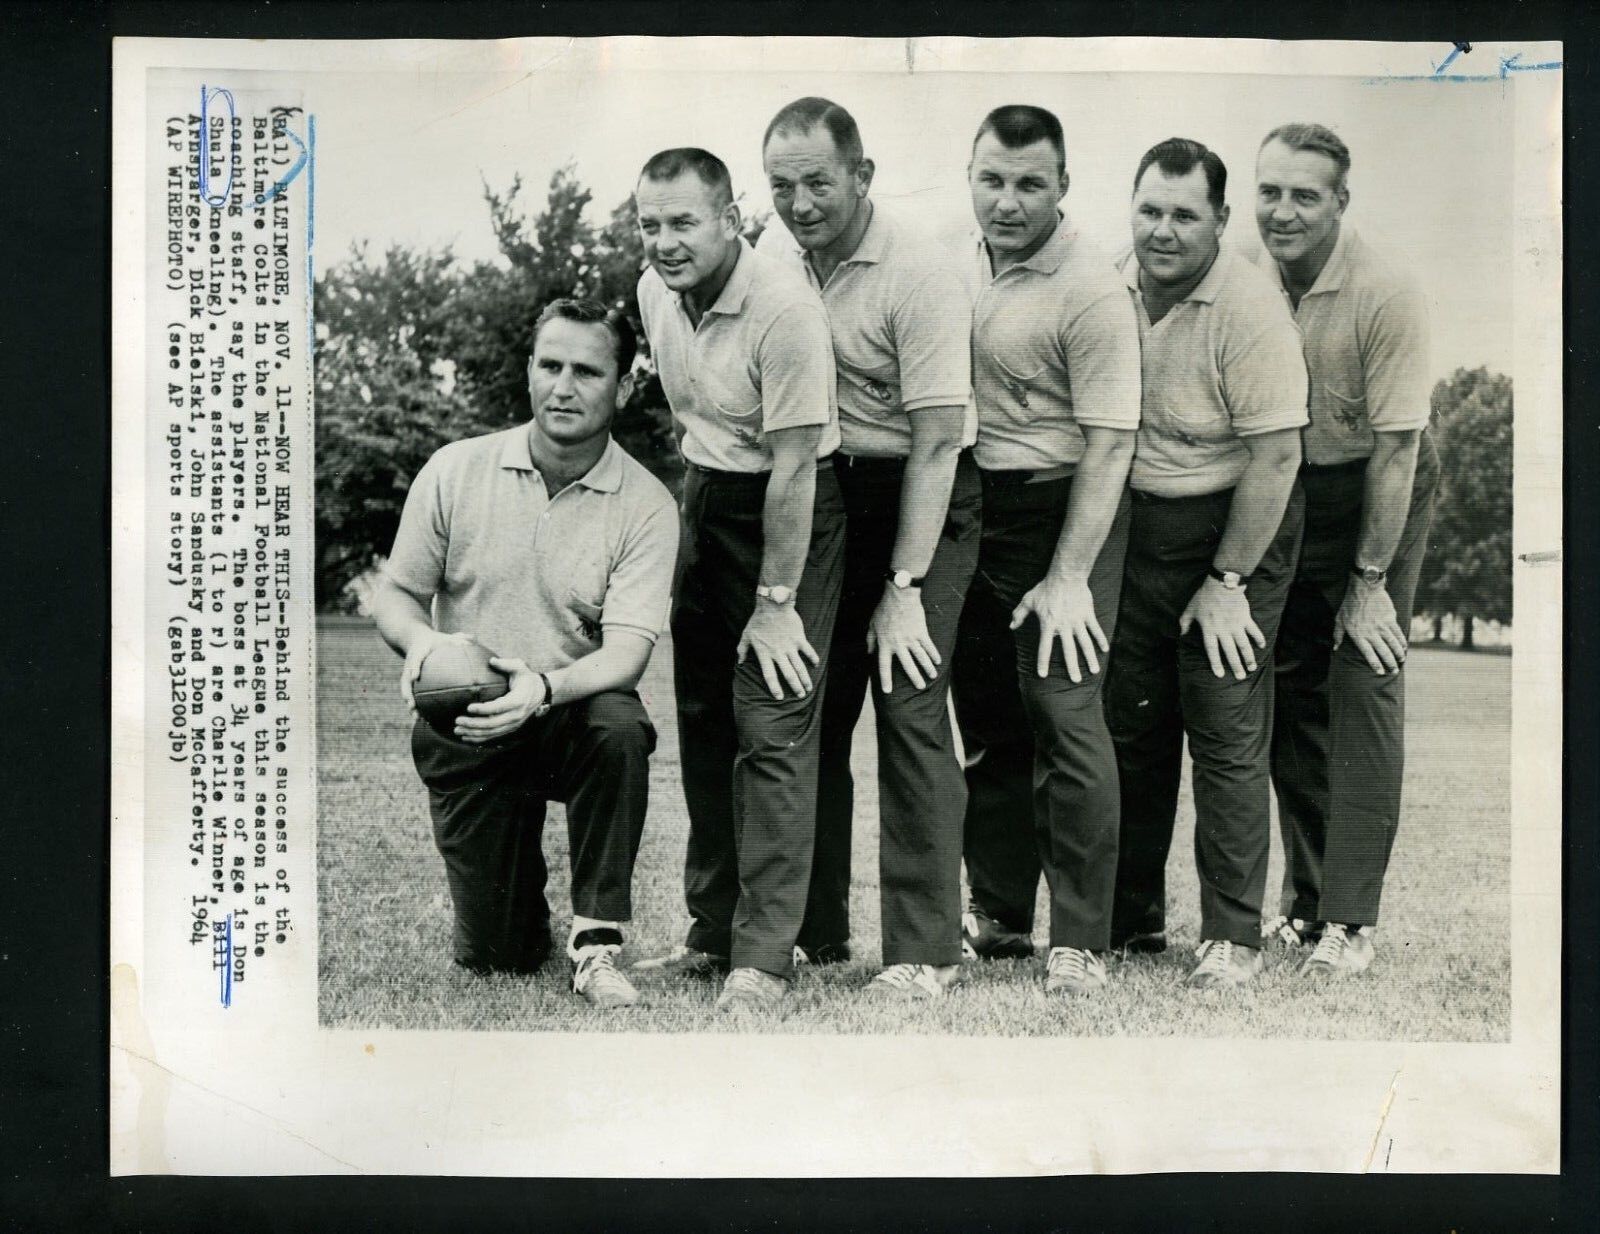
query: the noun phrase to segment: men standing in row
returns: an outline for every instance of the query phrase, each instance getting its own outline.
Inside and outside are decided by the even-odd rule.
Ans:
[[[413,481],[372,608],[381,637],[404,658],[400,690],[409,705],[422,662],[442,641],[475,637],[499,655],[490,663],[510,677],[510,690],[496,701],[473,704],[449,737],[416,720],[411,753],[428,790],[435,840],[445,863],[454,910],[454,962],[473,971],[535,972],[552,949],[541,832],[548,799],[566,802],[574,915],[567,941],[575,992],[600,1008],[629,1005],[639,996],[614,964],[631,910],[631,877],[646,815],[648,767],[656,736],[635,689],[664,621],[679,539],[676,512],[666,488],[610,438],[611,420],[630,392],[636,338],[625,317],[590,301],[556,300],[537,319],[528,371],[532,423],[447,445],[434,454]]]
[[[1279,291],[1257,266],[1219,247],[1228,216],[1225,167],[1216,154],[1197,142],[1174,138],[1152,147],[1138,163],[1132,206],[1133,251],[1122,264],[1142,335],[1142,417],[1131,478],[1133,511],[1120,621],[1107,690],[1107,711],[1121,775],[1122,821],[1112,942],[1132,952],[1165,948],[1165,866],[1175,819],[1184,736],[1192,756],[1202,940],[1191,986],[1237,986],[1261,971],[1261,912],[1270,842],[1269,757],[1273,678],[1267,669],[1301,534],[1304,504],[1297,482],[1308,385],[1298,332]]]
[[[878,740],[879,850],[883,969],[868,988],[874,994],[913,999],[939,997],[959,974],[961,824],[966,795],[948,711],[949,673],[960,609],[977,557],[980,491],[968,447],[974,434],[968,350],[971,311],[951,261],[869,197],[874,170],[851,114],[825,98],[802,98],[780,110],[763,136],[763,163],[781,227],[768,227],[756,250],[791,263],[821,295],[832,332],[842,444],[833,459],[847,514],[844,577],[823,707],[816,846],[799,954],[817,963],[847,958],[853,793],[850,760],[852,739],[871,679]]]
[[[1261,145],[1257,165],[1256,222],[1301,331],[1310,379],[1310,424],[1304,435],[1305,533],[1297,571],[1287,598],[1278,642],[1273,764],[1286,856],[1283,940],[1295,948],[1321,934],[1302,971],[1314,975],[1358,973],[1370,964],[1383,881],[1398,825],[1404,760],[1404,668],[1411,611],[1438,479],[1437,455],[1425,431],[1430,416],[1425,306],[1416,287],[1341,221],[1348,202],[1349,150],[1333,132],[1317,124],[1289,124],[1272,131]]]
[[[979,232],[966,256],[975,297],[972,343],[983,503],[983,531],[978,569],[961,618],[956,695],[969,765],[965,852],[971,899],[963,942],[974,956],[1030,955],[1034,903],[1041,867],[1050,889],[1050,945],[1046,991],[1085,995],[1106,983],[1100,952],[1108,948],[1118,843],[1119,796],[1116,763],[1101,701],[1102,664],[1115,628],[1128,528],[1127,476],[1140,414],[1139,334],[1132,307],[1113,262],[1080,236],[1058,206],[1068,189],[1062,128],[1053,113],[1016,104],[990,112],[976,134],[968,178]]]
[[[652,965],[705,973],[732,967],[717,1006],[726,1011],[780,1007],[789,990],[794,948],[804,911],[813,850],[821,698],[838,598],[844,545],[844,511],[832,466],[819,466],[839,445],[832,348],[823,304],[803,279],[752,249],[740,234],[740,217],[724,162],[704,150],[664,150],[645,163],[636,190],[638,220],[648,267],[639,284],[638,302],[687,466],[682,498],[683,544],[671,618],[683,778],[690,823],[684,887],[692,922],[686,946]]]

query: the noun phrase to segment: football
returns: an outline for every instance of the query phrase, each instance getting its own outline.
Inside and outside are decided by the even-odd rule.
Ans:
[[[453,739],[456,721],[473,702],[486,702],[504,695],[509,689],[509,678],[489,665],[494,653],[476,642],[450,641],[437,645],[423,661],[413,688],[413,695],[419,715],[439,734]]]

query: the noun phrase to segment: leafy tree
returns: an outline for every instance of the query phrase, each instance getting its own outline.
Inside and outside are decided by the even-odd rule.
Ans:
[[[1436,385],[1432,395],[1434,430],[1441,466],[1440,491],[1419,587],[1419,607],[1439,619],[1445,615],[1457,616],[1463,624],[1462,647],[1472,647],[1474,618],[1508,622],[1513,614],[1511,553],[1513,406],[1511,378],[1480,369],[1461,369]]]

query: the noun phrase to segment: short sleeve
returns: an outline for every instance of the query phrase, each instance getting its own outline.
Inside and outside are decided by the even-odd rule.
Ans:
[[[1424,429],[1430,420],[1429,335],[1426,308],[1419,290],[1407,289],[1390,296],[1369,319],[1362,343],[1363,380],[1368,420],[1374,432],[1393,432]]]
[[[1098,297],[1065,324],[1059,335],[1070,388],[1074,419],[1082,426],[1130,430],[1139,428],[1142,389],[1140,335],[1134,307],[1124,288],[1119,286]]]
[[[781,310],[766,329],[757,347],[757,362],[761,385],[762,431],[771,432],[794,427],[825,426],[836,418],[836,376],[830,329],[821,303],[798,301]]]
[[[1221,371],[1224,394],[1234,432],[1240,438],[1300,427],[1309,423],[1308,404],[1309,385],[1301,335],[1284,309],[1279,320],[1274,321],[1241,346],[1223,348]]]
[[[443,584],[449,536],[449,524],[440,454],[436,453],[417,474],[406,497],[391,553],[383,568],[386,575],[405,591],[425,599],[432,598]]]
[[[678,512],[670,497],[662,490],[657,499],[628,529],[607,582],[603,608],[602,627],[632,630],[655,642],[666,625],[680,538]]]
[[[652,269],[647,267],[641,276],[636,289],[636,298],[640,313],[640,320],[652,352],[654,353],[656,328],[655,321],[658,310],[659,278]]]
[[[971,340],[972,314],[967,287],[952,266],[933,265],[922,272],[895,308],[893,323],[899,370],[902,407],[909,412],[931,407],[966,405],[971,395]]]

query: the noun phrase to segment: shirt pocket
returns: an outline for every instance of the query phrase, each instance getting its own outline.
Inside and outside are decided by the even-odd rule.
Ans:
[[[1368,410],[1364,392],[1354,396],[1343,394],[1325,381],[1321,386],[1323,405],[1328,414],[1326,418],[1329,426],[1351,433],[1361,432],[1368,424]]]
[[[861,396],[851,400],[852,408],[858,408],[875,420],[886,421],[899,417],[901,413],[900,377],[898,363],[892,360],[880,363],[866,361],[856,362],[841,353],[836,360],[839,380],[851,386]]]
[[[587,599],[575,588],[569,588],[567,605],[574,620],[574,632],[581,638],[598,646],[602,640],[603,605]]]

